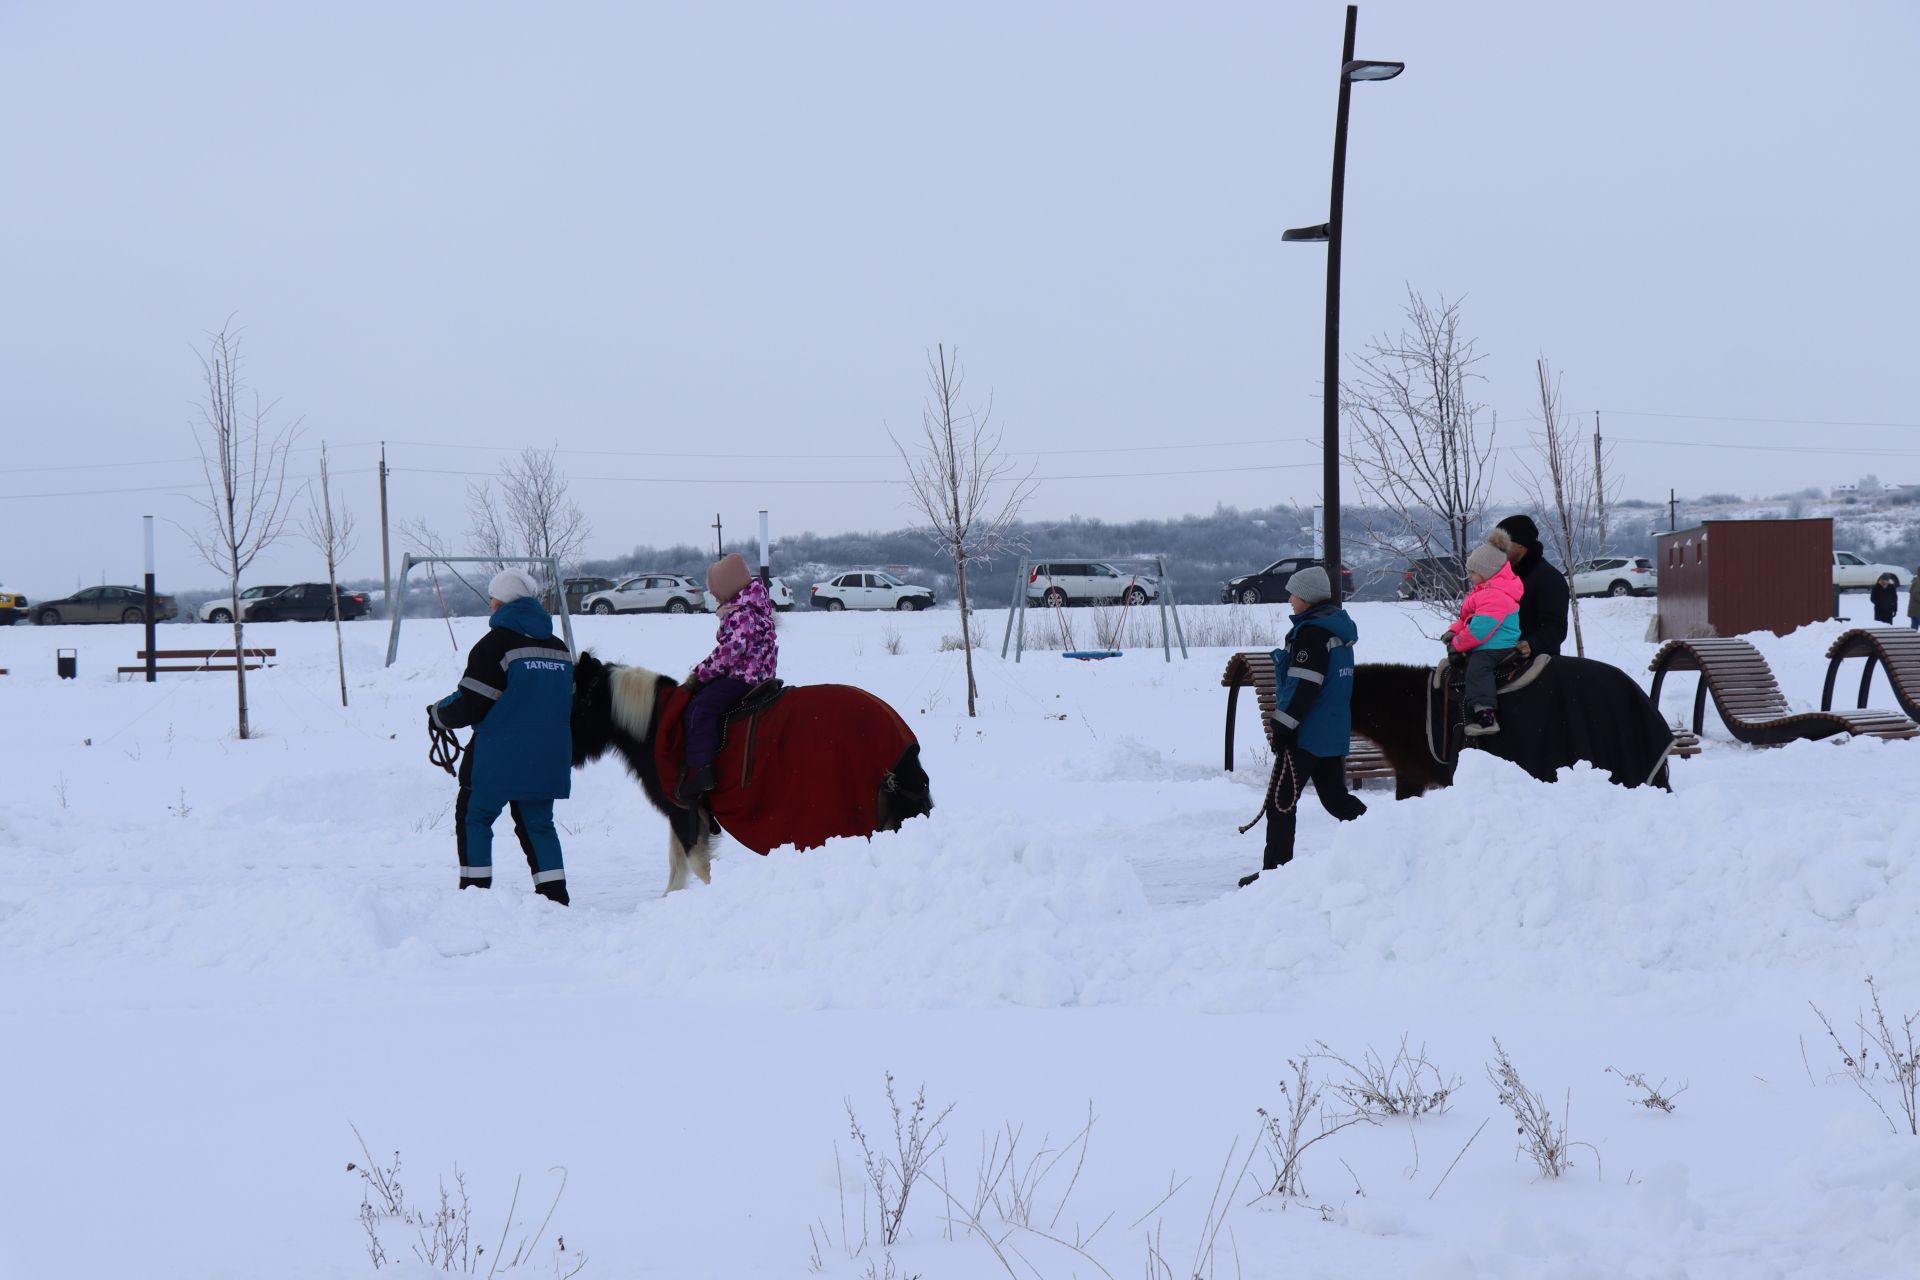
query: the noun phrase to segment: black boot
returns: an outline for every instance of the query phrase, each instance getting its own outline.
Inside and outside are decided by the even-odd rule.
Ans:
[[[1237,887],[1244,889],[1258,880],[1261,873],[1255,872],[1241,878],[1237,883]]]
[[[675,795],[676,802],[684,808],[693,808],[701,798],[715,790],[716,781],[713,766],[708,764],[690,770],[683,776]]]
[[[570,901],[566,885],[564,880],[543,883],[535,886],[535,890],[537,894],[561,905],[569,905]]]

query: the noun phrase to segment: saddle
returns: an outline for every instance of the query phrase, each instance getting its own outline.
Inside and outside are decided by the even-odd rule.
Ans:
[[[1465,655],[1449,651],[1448,655],[1437,663],[1430,678],[1426,737],[1430,755],[1438,762],[1448,764],[1455,762],[1466,743],[1464,690],[1466,673]],[[1516,649],[1507,651],[1495,668],[1496,696],[1501,697],[1524,690],[1536,681],[1552,661],[1552,655],[1542,653],[1525,658]]]

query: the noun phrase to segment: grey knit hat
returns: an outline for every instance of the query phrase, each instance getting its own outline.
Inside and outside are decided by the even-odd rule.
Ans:
[[[1298,571],[1289,577],[1286,584],[1288,594],[1314,604],[1330,600],[1332,596],[1331,581],[1323,566],[1313,565]]]
[[[1509,550],[1513,542],[1502,528],[1496,528],[1488,537],[1487,541],[1468,554],[1466,564],[1468,571],[1490,578],[1496,575],[1502,567],[1509,563]]]

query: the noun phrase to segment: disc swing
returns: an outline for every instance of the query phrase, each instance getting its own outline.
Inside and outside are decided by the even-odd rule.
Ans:
[[[1123,594],[1120,612],[1112,630],[1106,637],[1099,637],[1107,647],[1098,649],[1081,650],[1074,648],[1071,633],[1065,625],[1065,615],[1059,597],[1055,597],[1053,606],[1061,620],[1064,646],[1063,658],[1082,661],[1095,661],[1124,656],[1123,651],[1116,646],[1125,632],[1126,613],[1132,604],[1132,592]]]

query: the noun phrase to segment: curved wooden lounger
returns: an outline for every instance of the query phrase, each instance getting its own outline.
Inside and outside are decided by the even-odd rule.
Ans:
[[[1829,664],[1822,700],[1822,710],[1832,710],[1835,686],[1842,662],[1852,658],[1865,658],[1865,665],[1859,687],[1857,707],[1866,708],[1876,666],[1885,666],[1896,702],[1908,717],[1920,721],[1920,631],[1903,628],[1852,628],[1838,637],[1827,653]]]
[[[1276,678],[1271,651],[1243,651],[1231,655],[1220,682],[1227,690],[1224,753],[1224,769],[1234,771],[1234,751],[1239,689],[1251,683],[1255,690],[1262,725],[1271,747],[1271,721],[1268,717],[1274,708],[1276,692]],[[1369,780],[1395,781],[1397,775],[1376,744],[1366,737],[1351,736],[1346,772],[1349,787],[1356,789]],[[1683,758],[1699,754],[1700,746],[1697,734],[1676,731],[1671,756]]]
[[[1701,673],[1694,700],[1693,731],[1697,736],[1703,729],[1705,700],[1710,692],[1720,717],[1737,740],[1754,746],[1774,746],[1797,740],[1819,740],[1842,733],[1891,739],[1920,737],[1920,725],[1898,713],[1885,711],[1848,711],[1792,712],[1768,664],[1749,641],[1735,637],[1668,641],[1657,653],[1650,667],[1654,677],[1649,695],[1658,707],[1662,684],[1669,671]]]

